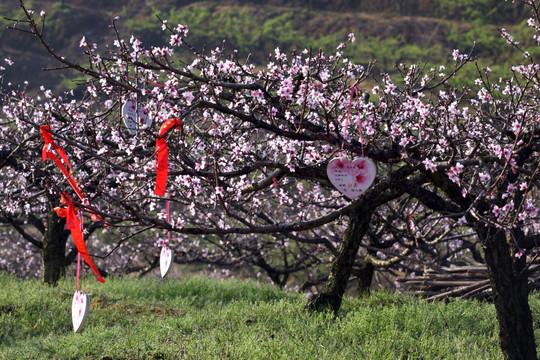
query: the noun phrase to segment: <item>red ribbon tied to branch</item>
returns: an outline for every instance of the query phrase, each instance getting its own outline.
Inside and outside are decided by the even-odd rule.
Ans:
[[[80,199],[83,200],[84,196],[81,190],[72,175],[73,172],[64,149],[55,143],[50,132],[50,125],[46,125],[40,127],[42,137],[45,143],[42,152],[42,161],[44,161],[48,158],[55,162],[70,184]],[[93,221],[103,221],[107,226],[107,222],[98,215],[91,211],[91,217]],[[59,156],[60,160],[51,150],[51,148],[55,150]],[[60,159],[67,165],[67,168],[62,162]]]
[[[69,162],[66,154],[63,148],[56,144],[52,138],[49,125],[40,126],[41,135],[45,143],[42,150],[42,161],[45,162],[47,158],[48,158],[55,162],[58,167],[64,175],[67,180],[75,192],[81,200],[84,198],[82,192],[79,187],[72,175],[72,169]],[[51,149],[51,148],[55,150],[58,155],[57,157]]]
[[[154,194],[164,197],[167,184],[168,168],[168,147],[165,139],[165,135],[171,130],[180,126],[183,120],[180,119],[169,119],[163,123],[156,139],[156,159],[157,157],[156,166],[157,173],[156,176],[156,183],[155,187]]]
[[[73,240],[78,251],[97,277],[97,281],[104,283],[105,282],[88,252],[81,230],[81,226],[80,221],[77,215],[77,210],[72,200],[66,193],[62,193],[61,197],[62,199],[62,203],[67,206],[66,208],[62,207],[57,207],[53,209],[59,217],[66,217],[66,228],[70,230]]]

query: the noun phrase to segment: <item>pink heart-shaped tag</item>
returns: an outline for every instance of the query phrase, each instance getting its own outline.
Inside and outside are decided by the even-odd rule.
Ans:
[[[170,269],[172,265],[173,261],[173,251],[169,248],[167,246],[163,246],[161,250],[160,257],[160,265],[161,277],[165,277]]]
[[[376,175],[376,165],[371,159],[363,157],[356,159],[352,162],[345,158],[339,157],[331,160],[327,167],[327,174],[329,179],[336,189],[352,200],[364,192],[370,187],[374,180]]]
[[[85,294],[82,292],[76,291],[73,298],[72,305],[72,320],[74,332],[76,333],[80,332],[86,320],[89,311],[90,303],[90,299],[89,295]]]

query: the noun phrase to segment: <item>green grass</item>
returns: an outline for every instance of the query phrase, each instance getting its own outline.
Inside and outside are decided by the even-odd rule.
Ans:
[[[179,280],[143,279],[108,279],[105,285],[89,279],[84,280],[85,291],[91,294],[91,310],[85,327],[80,335],[72,332],[70,306],[75,284],[74,279],[62,281],[55,289],[34,280],[22,280],[0,273],[0,359],[281,359],[500,359],[501,355],[498,345],[494,309],[490,304],[467,301],[451,301],[447,303],[427,303],[412,296],[377,292],[363,299],[347,298],[337,318],[332,313],[310,314],[303,310],[306,300],[301,295],[287,293],[272,287],[247,281],[219,281],[197,277]],[[530,298],[533,310],[540,308],[540,297],[535,295]]]

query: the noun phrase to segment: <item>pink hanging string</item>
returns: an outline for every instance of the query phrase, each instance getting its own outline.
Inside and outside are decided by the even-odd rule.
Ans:
[[[77,254],[77,262],[76,281],[76,290],[78,293],[79,289],[81,272],[81,256],[79,251]],[[80,223],[80,230],[84,238],[83,225],[83,212],[81,209],[79,213]]]
[[[79,252],[77,255],[77,265],[76,282],[76,290],[78,293],[79,289],[79,285],[80,271],[80,259],[81,257]]]
[[[347,131],[349,124],[352,105],[353,97],[356,96],[358,102],[359,100],[358,91],[357,87],[357,83],[355,83],[350,90],[349,102],[347,112],[346,120],[344,128],[343,139],[340,152],[340,158],[344,151],[344,145],[347,134]],[[362,124],[360,111],[360,107],[357,106],[359,134],[361,147],[361,154],[364,158],[364,142],[362,128]]]
[[[170,194],[171,193],[167,192],[166,212],[167,219],[167,223],[170,224]],[[167,230],[167,241],[166,245],[169,246],[170,240],[170,232],[171,231]]]

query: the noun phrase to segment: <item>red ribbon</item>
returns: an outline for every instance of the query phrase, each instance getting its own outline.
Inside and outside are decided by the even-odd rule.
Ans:
[[[55,143],[50,132],[50,125],[46,125],[40,127],[42,137],[45,143],[45,144],[42,150],[42,161],[46,161],[47,157],[55,162],[70,184],[80,199],[83,200],[84,196],[81,190],[72,175],[72,171],[73,172],[64,149]],[[98,215],[92,212],[91,213],[91,219],[94,221],[103,221],[107,226],[107,222]],[[67,166],[67,169],[60,160],[51,150],[51,146],[64,162]]]
[[[41,135],[45,143],[42,152],[42,161],[45,162],[47,158],[53,160],[64,175],[69,183],[81,200],[84,198],[82,192],[79,187],[72,175],[72,169],[71,167],[64,149],[55,143],[50,132],[50,125],[45,125],[40,127]],[[54,154],[51,148],[53,148],[59,156],[59,157]],[[68,169],[65,166],[60,159],[67,165]]]
[[[180,126],[183,120],[180,119],[169,119],[161,126],[156,143],[156,151],[157,163],[156,168],[157,172],[156,177],[156,182],[154,194],[164,197],[167,184],[168,171],[168,147],[164,136],[171,130]]]
[[[71,199],[66,193],[62,193],[62,202],[67,208],[58,207],[54,209],[59,217],[66,217],[66,228],[71,230],[72,237],[79,253],[89,265],[98,278],[97,280],[104,283],[105,282],[89,254],[85,244],[81,229],[81,223],[77,215],[77,211]],[[52,138],[49,125],[40,126],[41,135],[45,143],[42,150],[42,161],[44,162],[48,158],[55,162],[79,198],[83,201],[84,195],[72,175],[72,169],[66,154],[63,148],[56,144]],[[93,221],[102,221],[106,223],[100,216],[92,212],[91,217]],[[52,148],[58,155],[57,157],[51,149]]]
[[[81,230],[81,224],[77,215],[77,210],[72,200],[66,193],[62,193],[62,203],[67,206],[67,208],[59,207],[54,208],[54,210],[59,217],[66,217],[66,228],[70,230],[73,240],[78,251],[97,277],[97,281],[104,283],[105,281],[99,272],[88,252]]]

